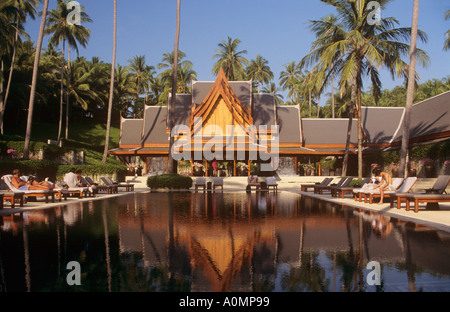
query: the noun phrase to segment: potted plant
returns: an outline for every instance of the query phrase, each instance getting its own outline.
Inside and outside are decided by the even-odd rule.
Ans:
[[[238,162],[237,165],[236,164],[238,170],[240,174],[240,176],[244,176],[248,175],[248,171],[249,169],[248,165],[242,162]]]
[[[408,170],[408,177],[413,177],[417,176],[418,165],[417,162],[413,161],[409,161],[407,166]]]
[[[450,160],[447,160],[444,162],[444,166],[445,174],[449,174],[450,172]]]
[[[305,164],[303,165],[305,174],[307,176],[313,175],[314,173],[315,168],[313,164]]]
[[[425,176],[428,178],[432,178],[434,175],[434,160],[430,158],[426,158],[422,160],[421,163],[424,169]]]
[[[193,165],[194,173],[193,171],[194,176],[202,176],[203,174],[203,164],[198,162],[194,162]]]
[[[392,177],[398,177],[398,175],[399,165],[396,163],[392,162],[389,166],[390,172],[391,170]]]

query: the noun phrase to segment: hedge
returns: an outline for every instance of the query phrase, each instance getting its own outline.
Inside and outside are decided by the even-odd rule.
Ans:
[[[192,177],[175,174],[164,174],[162,175],[150,176],[147,180],[147,187],[154,189],[160,188],[179,189],[191,189],[193,182]]]
[[[22,175],[31,175],[36,176],[38,180],[43,180],[48,177],[50,181],[60,181],[66,173],[70,171],[71,168],[75,168],[76,170],[81,169],[84,175],[112,175],[117,174],[118,179],[126,175],[126,167],[122,165],[111,164],[85,165],[60,165],[54,161],[46,160],[36,160],[4,160],[0,161],[0,175],[11,174],[14,169],[19,169]]]

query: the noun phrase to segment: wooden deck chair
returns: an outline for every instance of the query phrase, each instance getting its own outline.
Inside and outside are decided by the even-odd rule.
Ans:
[[[203,188],[205,191],[206,187],[206,179],[204,178],[196,178],[195,181],[195,190],[197,190],[199,188]]]
[[[323,194],[323,191],[330,190],[331,185],[318,185],[314,187],[314,193],[319,194]],[[338,182],[336,185],[337,186],[341,186],[348,178],[349,177],[342,177]]]
[[[325,178],[322,182],[313,184],[302,184],[301,187],[301,191],[303,192],[307,192],[309,188],[314,188],[315,186],[322,185],[327,185],[335,178]]]
[[[48,203],[50,197],[52,202],[54,202],[56,191],[46,190],[19,190],[15,188],[11,181],[13,175],[5,175],[1,178],[6,184],[8,186],[9,190],[15,193],[23,193],[23,196],[28,197],[43,197],[45,198],[45,202]]]
[[[106,191],[108,195],[109,194],[112,194],[114,192],[114,188],[110,186],[106,185],[100,185],[94,182],[90,177],[86,176],[85,178],[87,182],[91,185],[95,185],[96,187],[97,192],[102,191]]]
[[[401,203],[402,201],[406,201],[406,210],[409,211],[410,209],[410,203],[414,201],[414,212],[417,213],[419,212],[419,204],[423,203],[430,204],[435,204],[433,209],[439,209],[439,202],[446,202],[450,201],[450,195],[444,194],[448,185],[450,182],[450,175],[440,175],[431,189],[426,189],[424,193],[401,193],[396,195],[397,203],[397,208],[400,209]],[[393,207],[393,200],[391,200],[391,207]]]
[[[406,190],[406,192],[409,192],[414,184],[416,183],[417,179],[411,179],[405,184],[406,180],[402,178],[394,178],[392,182],[392,186],[394,187],[395,191],[386,191],[384,192],[384,196],[385,198],[389,198],[389,197],[397,192],[402,185],[403,187],[402,189]],[[366,204],[368,201],[371,205],[373,203],[373,199],[375,198],[379,198],[381,197],[381,193],[379,189],[374,189],[376,190],[371,190],[364,192],[360,192],[360,196],[364,197],[364,201]]]
[[[115,185],[119,188],[121,187],[126,189],[127,193],[129,191],[134,191],[134,184],[132,183],[117,183],[113,182],[111,178],[109,177],[104,178],[110,182],[110,184]]]

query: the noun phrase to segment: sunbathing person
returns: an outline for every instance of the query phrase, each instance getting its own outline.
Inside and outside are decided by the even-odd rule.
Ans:
[[[380,198],[379,205],[383,204],[384,194],[385,191],[394,191],[396,190],[394,186],[392,184],[392,179],[391,175],[385,172],[382,172],[380,168],[374,168],[372,172],[380,183],[373,188],[374,190],[379,188],[380,192]]]
[[[21,190],[53,190],[54,186],[46,181],[40,182],[35,181],[34,178],[30,178],[28,182],[23,181],[20,177],[20,170],[16,168],[13,172],[13,176],[11,180],[11,182],[16,189]]]

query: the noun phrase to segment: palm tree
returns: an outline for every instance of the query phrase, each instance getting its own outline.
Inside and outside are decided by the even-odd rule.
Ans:
[[[276,105],[278,106],[282,104],[283,102],[283,100],[284,96],[277,92],[281,91],[281,89],[277,87],[275,83],[271,81],[270,85],[264,87],[262,91],[265,93],[269,93],[274,95],[274,100]]]
[[[116,55],[116,47],[117,39],[116,41],[117,23],[117,0],[113,1],[114,8],[114,12],[113,35],[113,52],[111,68],[110,88],[109,95],[108,109],[107,120],[106,132],[105,145],[104,151],[102,159],[102,163],[106,163],[107,158],[108,154],[110,134],[111,118],[112,112],[112,108],[114,92],[115,69]]]
[[[128,59],[130,71],[134,74],[136,83],[134,110],[136,113],[137,111],[139,95],[145,92],[145,88],[149,83],[149,81],[153,78],[154,72],[154,67],[146,64],[146,60],[144,55],[139,55],[141,56],[136,55],[132,59]]]
[[[187,60],[183,60],[187,55],[183,52],[178,50],[178,68],[181,68],[178,72],[177,83],[177,93],[189,93],[189,86],[192,80],[197,79],[196,72],[192,69],[193,65],[191,61]],[[162,62],[157,65],[158,69],[166,69],[159,74],[159,76],[163,84],[170,89],[172,82],[173,73],[174,57],[174,50],[170,53],[166,52],[163,55]]]
[[[231,81],[243,80],[245,75],[245,66],[247,66],[249,62],[242,54],[247,54],[247,50],[238,51],[238,45],[242,42],[238,38],[234,39],[227,37],[227,40],[221,40],[218,45],[219,49],[216,50],[216,54],[211,58],[218,58],[217,62],[214,64],[213,68],[212,73],[217,75],[221,67],[224,71],[225,75],[228,80]]]
[[[12,35],[15,31],[14,27],[10,21],[10,17],[11,13],[15,11],[12,0],[8,0],[10,1],[5,1],[0,4],[0,126],[3,134],[3,117],[5,109],[4,92],[4,65],[5,59],[14,45],[14,38]]]
[[[247,68],[247,73],[248,79],[251,79],[257,82],[257,88],[259,94],[260,92],[260,87],[261,83],[268,84],[274,77],[273,73],[270,68],[268,64],[269,62],[258,53],[256,59],[252,60]]]
[[[300,77],[301,77],[302,73],[299,66],[295,62],[291,62],[282,66],[286,69],[283,71],[281,71],[279,79],[280,79],[280,85],[282,88],[282,90],[289,90],[288,96],[291,98],[292,104],[295,104],[295,90],[297,85],[298,85]]]
[[[445,50],[449,50],[450,48],[450,29],[448,30],[447,30],[446,34],[446,38],[447,38],[445,42],[444,47]],[[447,10],[445,13],[445,20],[450,20],[450,10]]]
[[[416,69],[417,47],[418,27],[419,5],[419,0],[414,0],[411,36],[410,59],[408,81],[407,96],[405,114],[404,118],[402,140],[400,161],[399,168],[399,176],[402,177],[406,176],[407,172],[407,158],[409,146],[411,113],[414,96]]]
[[[38,6],[38,2],[35,0],[13,0],[12,2],[15,9],[16,9],[15,24],[16,29],[11,60],[11,64],[9,72],[9,76],[5,93],[4,99],[4,103],[2,109],[3,111],[0,116],[3,116],[6,107],[7,102],[8,98],[13,74],[16,55],[17,46],[19,39],[20,28],[22,23],[26,22],[28,14],[32,19],[35,19],[36,7]],[[1,117],[2,119],[0,122],[0,129],[2,135],[3,133],[3,117]]]
[[[173,116],[175,112],[175,108],[177,88],[178,64],[179,57],[178,56],[179,43],[180,31],[180,14],[181,0],[177,0],[176,26],[175,39],[173,59],[173,64],[172,87],[171,102],[168,109],[169,116],[168,117],[168,121],[169,129],[171,130],[173,126]],[[168,173],[172,174],[176,173],[176,167],[174,164],[172,153],[172,149],[174,142],[174,136],[170,135],[169,147],[168,166]]]
[[[24,146],[23,158],[28,160],[29,156],[29,151],[31,135],[34,104],[35,95],[36,91],[36,86],[40,56],[44,34],[45,23],[46,23],[47,12],[49,0],[44,0],[44,5],[42,13],[39,35],[36,50],[31,87],[29,103],[28,112],[27,125]]]
[[[350,87],[352,91],[350,113],[355,109],[358,117],[361,110],[361,97],[363,76],[369,76],[373,88],[381,88],[378,69],[384,67],[388,69],[393,77],[400,76],[406,77],[408,65],[401,59],[408,54],[409,45],[403,42],[409,38],[411,33],[410,28],[395,28],[399,21],[392,17],[381,18],[380,25],[368,25],[368,16],[370,12],[366,7],[368,1],[364,0],[347,1],[343,0],[321,0],[327,4],[332,5],[337,10],[339,19],[335,23],[335,31],[338,35],[334,40],[324,37],[314,43],[312,51],[304,59],[305,64],[318,63],[317,70],[326,73],[333,69],[334,74],[340,74],[339,86],[342,94]],[[358,118],[358,175],[362,177],[362,127],[360,118]],[[344,157],[343,175],[346,173],[349,150],[348,151],[351,130],[352,116],[350,115],[347,136],[347,146]],[[424,65],[428,62],[428,57],[424,51],[417,50],[418,56]],[[419,36],[422,41],[427,41],[426,33],[419,31]],[[379,0],[382,9],[390,0]]]
[[[70,49],[74,48],[78,55],[78,42],[82,47],[86,47],[90,36],[90,30],[83,26],[69,23],[68,18],[70,11],[68,7],[68,2],[61,0],[57,0],[57,8],[50,10],[47,25],[45,32],[47,35],[52,34],[48,42],[57,47],[62,42],[63,45],[62,52],[65,57],[65,43],[68,42],[68,69],[67,76],[69,76],[70,66]],[[63,82],[65,62],[64,57],[61,68],[60,117],[58,135],[58,144],[61,138],[62,124],[63,99],[64,95],[64,86]],[[66,104],[66,125],[65,138],[68,138],[69,99],[67,95]],[[90,22],[92,21],[81,5],[80,18],[81,22]]]

